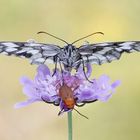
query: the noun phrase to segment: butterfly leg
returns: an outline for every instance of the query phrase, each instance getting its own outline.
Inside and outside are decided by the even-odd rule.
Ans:
[[[54,58],[55,66],[54,71],[52,75],[52,78],[56,73],[57,67],[58,59],[56,55]]]
[[[85,70],[85,66],[83,58],[82,60],[83,70],[86,80],[90,82],[90,83],[94,83],[93,82],[89,80],[87,76]]]
[[[63,72],[64,74],[62,66],[60,60],[59,63],[62,76],[63,83],[64,85],[64,79]]]

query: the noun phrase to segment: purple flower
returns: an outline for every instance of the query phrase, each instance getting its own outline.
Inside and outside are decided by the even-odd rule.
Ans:
[[[40,65],[37,70],[37,74],[33,80],[28,79],[27,77],[23,77],[21,78],[21,82],[23,86],[23,91],[28,98],[27,101],[21,102],[16,104],[15,107],[18,108],[25,106],[37,101],[42,101],[47,103],[51,103],[55,105],[60,106],[61,111],[60,113],[68,111],[70,111],[75,108],[74,107],[75,105],[80,106],[81,102],[83,104],[93,102],[98,100],[101,101],[105,102],[106,101],[111,97],[114,92],[115,88],[120,84],[120,81],[115,81],[114,83],[110,84],[110,80],[108,76],[104,75],[103,75],[98,79],[94,79],[90,80],[94,83],[90,83],[87,79],[86,81],[85,75],[81,67],[78,70],[74,75],[68,72],[63,72],[63,77],[62,74],[58,69],[53,77],[49,69],[46,65]],[[86,73],[87,77],[90,77],[92,70],[90,65],[87,65],[87,71]]]

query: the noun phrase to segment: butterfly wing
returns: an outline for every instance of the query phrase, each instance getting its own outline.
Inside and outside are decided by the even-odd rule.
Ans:
[[[16,56],[30,59],[30,63],[33,64],[41,64],[46,62],[46,60],[54,60],[54,56],[59,52],[61,48],[55,45],[51,44],[46,44],[31,42],[0,42],[0,52],[1,54],[10,55],[14,55]]]
[[[122,53],[125,52],[130,53],[136,51],[140,51],[140,41],[128,41],[126,42],[108,42],[104,43],[90,44],[84,45],[79,48],[79,51],[85,63],[86,63],[90,62],[89,63],[101,65],[101,64],[113,61],[114,60],[116,60],[120,58]]]

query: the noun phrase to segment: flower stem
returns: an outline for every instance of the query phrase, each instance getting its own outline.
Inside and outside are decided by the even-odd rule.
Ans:
[[[68,140],[72,140],[72,111],[71,111],[69,112],[68,113]]]

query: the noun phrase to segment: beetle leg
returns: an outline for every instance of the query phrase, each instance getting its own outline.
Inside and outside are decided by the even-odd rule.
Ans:
[[[99,100],[96,99],[92,101],[83,101],[83,103],[92,103]]]
[[[42,97],[40,98],[46,103],[56,105],[54,106],[59,106],[60,103],[53,102],[49,102],[47,101]]]
[[[83,103],[81,104],[75,103],[76,106],[81,107],[85,105],[87,103]]]
[[[63,108],[59,111],[58,116],[60,116],[63,112],[64,114],[64,108]]]

